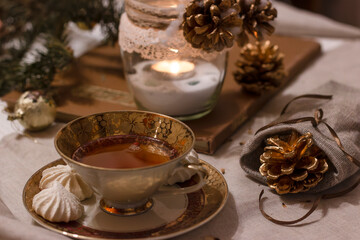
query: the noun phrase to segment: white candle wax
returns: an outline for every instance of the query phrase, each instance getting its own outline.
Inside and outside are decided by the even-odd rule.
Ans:
[[[190,77],[178,79],[173,81],[159,78],[149,66],[153,66],[157,61],[151,61],[141,62],[133,66],[136,71],[136,74],[128,74],[129,85],[136,100],[139,103],[148,110],[174,116],[179,116],[188,115],[200,112],[204,110],[215,92],[222,78],[220,70],[214,64],[200,60],[194,65],[193,73]]]

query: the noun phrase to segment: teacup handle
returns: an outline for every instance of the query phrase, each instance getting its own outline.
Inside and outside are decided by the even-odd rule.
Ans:
[[[195,170],[197,175],[198,175],[200,180],[197,184],[191,186],[179,188],[175,188],[168,186],[161,186],[158,191],[157,194],[186,194],[192,192],[194,192],[200,189],[204,186],[205,182],[206,179],[208,175],[208,171],[203,167],[201,163],[187,163],[182,166],[183,167],[190,169]],[[192,151],[187,158],[194,158],[198,159],[198,155],[197,154],[193,149]]]

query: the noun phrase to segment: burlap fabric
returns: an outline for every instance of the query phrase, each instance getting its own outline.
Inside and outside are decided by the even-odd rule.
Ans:
[[[360,159],[360,90],[348,87],[334,81],[330,81],[316,89],[311,94],[332,95],[332,99],[299,99],[291,103],[285,113],[275,120],[275,122],[282,122],[288,120],[314,116],[314,112],[321,107],[324,113],[322,121],[327,123],[337,134],[347,153],[356,159]],[[325,152],[330,162],[328,172],[324,174],[324,179],[316,186],[308,191],[312,193],[326,190],[340,183],[358,171],[359,169],[355,164],[351,162],[341,150],[330,133],[328,128],[321,122],[316,127],[309,121],[292,124],[286,124],[282,123],[258,132],[254,137],[247,142],[241,154],[240,162],[242,169],[252,177],[266,184],[266,178],[259,173],[260,162],[259,157],[264,152],[265,142],[266,138],[288,132],[294,130],[302,134],[308,132],[312,133],[315,144]]]

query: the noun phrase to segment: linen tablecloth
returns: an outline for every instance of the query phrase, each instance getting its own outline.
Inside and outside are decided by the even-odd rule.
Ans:
[[[308,68],[292,81],[286,88],[270,101],[252,118],[239,128],[229,140],[212,156],[200,154],[201,158],[219,169],[225,169],[224,176],[229,186],[229,199],[223,210],[210,222],[190,232],[174,239],[203,239],[209,236],[216,237],[223,240],[233,239],[357,239],[360,234],[360,205],[360,187],[343,197],[322,201],[315,212],[299,226],[293,227],[287,227],[276,225],[263,218],[258,209],[258,196],[260,191],[266,187],[248,178],[239,165],[239,159],[242,148],[241,142],[246,142],[255,131],[276,118],[285,104],[294,97],[306,93],[330,80],[336,81],[360,89],[360,29],[335,22],[324,17],[295,9],[285,4],[275,2],[274,4],[278,10],[278,18],[276,22],[277,33],[305,37],[311,37],[317,39],[323,47],[323,52],[322,56],[310,63]],[[20,126],[6,120],[7,116],[6,112],[0,112],[0,239],[67,239],[62,236],[37,226],[25,209],[22,202],[22,191],[26,182],[33,173],[46,164],[59,158],[53,144],[53,137],[62,124],[58,122],[45,131],[32,134],[31,138],[23,135]],[[265,193],[268,198],[264,203],[268,213],[272,214],[278,218],[290,220],[300,217],[310,208],[311,203],[303,200],[314,199],[308,195],[279,197],[266,189]],[[0,108],[7,106],[4,102],[0,101]],[[354,104],[360,105],[359,99],[354,99]],[[350,184],[353,179],[350,179],[343,184]],[[359,177],[359,173],[353,177]]]

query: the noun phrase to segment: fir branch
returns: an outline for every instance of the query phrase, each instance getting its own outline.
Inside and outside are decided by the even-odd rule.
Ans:
[[[45,45],[47,52],[38,52],[38,56],[39,60],[29,64],[24,65],[23,74],[25,78],[20,87],[20,90],[31,89],[44,89],[48,88],[53,80],[56,73],[65,69],[67,65],[71,64],[73,57],[71,49],[67,47],[62,43],[58,39],[49,37]]]
[[[121,12],[116,6],[116,0],[110,0],[106,1],[100,0],[60,0],[1,0],[0,5],[0,96],[1,96],[14,89],[21,91],[32,89],[41,89],[48,88],[53,80],[56,73],[64,68],[71,63],[72,57],[72,51],[66,47],[66,36],[63,34],[67,24],[71,21],[90,30],[97,23],[101,24],[103,30],[106,37],[106,42],[114,44],[118,36],[118,28]],[[29,51],[33,43],[40,36],[46,36],[46,42],[45,46],[48,51],[36,53],[37,57],[35,61],[31,63],[24,63],[24,57]]]
[[[14,60],[5,60],[0,63],[0,95],[4,95],[11,90],[15,90],[22,91],[34,89],[45,89],[49,88],[52,81],[53,81],[54,77],[57,72],[65,69],[71,62],[73,58],[72,50],[64,45],[64,44],[54,37],[48,36],[45,44],[46,52],[36,52],[36,61],[29,63],[25,63]]]

